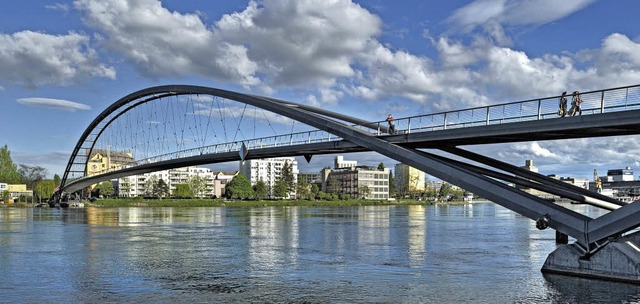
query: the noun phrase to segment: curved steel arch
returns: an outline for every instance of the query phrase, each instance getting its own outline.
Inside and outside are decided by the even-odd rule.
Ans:
[[[100,114],[89,126],[78,141],[68,164],[60,190],[64,190],[69,169],[74,165],[77,154],[97,126],[107,120],[103,129],[115,118],[107,119],[111,115],[123,107],[127,110],[127,104],[143,98],[128,109],[132,109],[136,105],[166,96],[189,94],[206,94],[234,100],[282,115],[341,137],[359,146],[379,153],[429,173],[437,177],[462,187],[530,218],[535,219],[546,215],[553,214],[549,219],[549,226],[574,237],[584,244],[590,243],[588,237],[584,233],[585,222],[590,218],[513,188],[455,164],[439,159],[425,152],[403,147],[375,137],[357,128],[343,124],[314,111],[311,107],[302,106],[272,98],[246,94],[208,87],[184,85],[169,85],[149,88],[130,94],[117,101]],[[92,143],[92,148],[97,136]]]
[[[85,131],[76,146],[67,168],[73,166],[77,154],[92,132],[99,124],[104,123],[103,130],[119,113],[110,119],[108,117],[122,108],[126,111],[140,104],[166,96],[190,94],[206,94],[233,100],[260,108],[289,118],[338,136],[366,150],[374,151],[459,186],[531,219],[543,219],[549,227],[575,238],[588,252],[599,246],[597,242],[612,235],[616,235],[630,230],[640,225],[637,220],[631,220],[631,215],[640,215],[640,203],[627,205],[595,220],[586,216],[509,186],[501,182],[484,175],[479,171],[469,166],[436,156],[427,152],[405,147],[374,136],[353,126],[347,125],[331,118],[352,121],[358,120],[341,114],[330,115],[331,112],[263,96],[251,95],[209,87],[182,85],[169,85],[145,89],[128,95],[117,101],[98,116]],[[68,173],[67,169],[61,188],[64,190]],[[618,225],[606,225],[617,221]]]
[[[103,130],[114,120],[125,112],[141,104],[168,96],[190,94],[206,94],[233,100],[260,108],[278,114],[338,136],[359,148],[376,152],[428,173],[443,180],[459,186],[531,219],[537,220],[543,226],[547,226],[576,239],[575,247],[581,258],[587,258],[595,254],[610,242],[610,237],[616,237],[640,225],[640,202],[632,203],[594,219],[517,189],[490,177],[492,173],[473,166],[434,155],[427,152],[399,145],[373,135],[355,127],[344,124],[331,118],[354,122],[359,120],[347,116],[272,98],[245,94],[207,87],[182,85],[170,85],[145,89],[128,95],[117,101],[100,114],[85,131],[79,140],[70,159],[58,194],[65,189],[68,174],[84,144],[90,141],[91,149]],[[452,147],[444,147],[441,149],[461,156],[467,153]],[[471,155],[471,159],[482,161],[481,157]],[[557,255],[564,259],[569,256],[561,252]],[[90,133],[99,128],[98,134]],[[88,139],[95,135],[93,141]],[[503,179],[510,177],[502,175]]]
[[[86,173],[86,168],[89,158],[98,139],[111,123],[124,114],[142,104],[170,96],[174,96],[196,94],[206,94],[238,101],[242,98],[251,98],[251,95],[244,94],[225,90],[201,86],[181,85],[166,85],[164,86],[150,87],[127,95],[119,99],[102,112],[90,123],[81,136],[76,144],[65,169],[59,189],[54,196],[58,198],[65,189],[70,172],[80,172],[71,170],[74,165],[82,165],[83,169],[83,174]],[[374,129],[377,128],[384,132],[387,132],[387,127],[383,126],[360,119],[339,113],[313,107],[259,96],[262,98],[267,99],[282,106],[293,107],[307,111]],[[81,163],[76,162],[80,152],[83,148],[88,149],[86,159]],[[98,133],[91,133],[98,130]]]

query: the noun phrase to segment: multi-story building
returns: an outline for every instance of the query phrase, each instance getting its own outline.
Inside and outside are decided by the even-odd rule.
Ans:
[[[593,191],[598,191],[598,183],[597,179],[599,179],[600,192],[604,195],[610,196],[622,201],[630,202],[640,198],[640,180],[634,180],[633,175],[633,171],[629,166],[624,169],[615,169],[607,171],[607,176],[600,176],[598,177],[594,170],[594,177],[595,181],[589,183],[589,189]]]
[[[633,181],[634,179],[633,174],[633,170],[629,167],[624,168],[626,169],[618,169],[608,170],[607,172],[607,176],[600,179],[604,182],[610,182],[629,181]]]
[[[116,170],[126,167],[134,162],[132,154],[127,152],[123,152],[106,150],[94,149],[89,157],[87,164],[86,172],[88,176],[105,173],[109,171]]]
[[[257,159],[240,161],[240,173],[244,175],[251,183],[251,185],[255,185],[260,180],[264,182],[267,188],[267,194],[269,197],[273,197],[273,190],[277,180],[282,177],[282,168],[286,163],[291,167],[291,171],[293,175],[293,179],[294,185],[297,181],[297,177],[299,173],[297,161],[292,157],[279,157],[281,158]],[[295,188],[290,195],[295,196]]]
[[[238,171],[232,172],[224,172],[220,171],[222,172],[214,173],[213,188],[213,196],[217,198],[223,197],[225,193],[226,187],[226,186],[233,178],[239,174],[239,172]]]
[[[357,166],[357,161],[350,161],[344,160],[343,156],[336,156],[334,160],[334,167],[335,169],[346,168],[353,168]]]
[[[516,188],[533,195],[545,197],[548,195],[544,192],[539,190],[521,186],[516,184]],[[538,167],[534,165],[532,160],[525,160],[525,165],[520,167],[521,168],[528,170],[532,172],[537,173],[539,172]],[[558,177],[553,177],[558,179],[560,178]]]
[[[589,187],[589,182],[588,178],[567,177],[561,177],[560,180],[564,182],[568,183],[581,188],[588,189]]]
[[[22,195],[29,197],[33,196],[33,191],[31,190],[27,190],[27,188],[26,184],[14,184],[0,183],[0,196],[4,191],[8,191],[12,199],[16,199]]]
[[[396,188],[399,193],[405,194],[421,192],[425,192],[425,173],[417,169],[407,165],[400,163],[395,165],[394,176],[395,180]]]
[[[215,178],[213,173],[210,169],[206,168],[191,166],[192,167],[177,168],[121,178],[114,182],[114,187],[119,196],[124,197],[132,197],[149,195],[150,182],[162,179],[167,185],[171,194],[176,189],[177,184],[190,184],[192,178],[199,177],[202,182],[202,190],[193,194],[198,197],[211,197],[216,194],[215,183]]]
[[[318,186],[321,182],[321,173],[299,173],[297,178],[298,180],[302,180],[305,184],[318,184]]]
[[[389,168],[379,169],[377,167],[363,166],[357,166],[355,167],[345,167],[333,169],[324,168],[321,173],[322,183],[322,192],[341,194],[346,194],[353,198],[378,199],[389,199]]]

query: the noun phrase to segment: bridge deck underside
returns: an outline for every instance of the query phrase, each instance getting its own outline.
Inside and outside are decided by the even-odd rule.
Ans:
[[[413,130],[394,135],[374,136],[370,133],[312,113],[307,109],[285,106],[275,99],[253,96],[210,88],[196,87],[168,86],[151,90],[168,90],[182,94],[198,92],[235,100],[276,113],[336,135],[346,140],[341,141],[299,145],[293,145],[250,150],[245,158],[263,158],[280,156],[310,155],[367,151],[375,151],[424,171],[444,180],[458,185],[530,218],[535,219],[542,216],[550,215],[549,226],[574,237],[588,249],[595,242],[606,237],[635,228],[638,224],[635,218],[640,215],[640,204],[632,204],[611,212],[607,215],[595,220],[508,186],[504,183],[509,177],[501,173],[487,171],[416,149],[421,148],[438,149],[464,157],[465,152],[457,151],[454,147],[461,146],[543,140],[551,140],[640,134],[640,110],[633,110],[581,116],[486,125],[482,126],[451,128],[442,130]],[[121,170],[79,179],[64,186],[67,192],[78,190],[102,180],[185,166],[234,161],[241,159],[238,151],[224,153],[208,154],[139,165]],[[550,191],[572,191],[572,188],[555,189],[563,186],[553,183],[546,185],[547,181],[542,178],[536,181]],[[511,166],[497,162],[492,168],[518,173]],[[523,182],[533,177],[524,175],[512,179]],[[589,221],[594,223],[591,229],[587,228]],[[472,155],[470,159],[483,160]],[[484,164],[492,167],[489,160]],[[500,176],[507,178],[500,181]]]
[[[388,137],[392,142],[414,148],[438,148],[444,146],[454,146],[488,144],[565,139],[634,135],[640,134],[640,110],[570,117],[492,125],[469,128],[462,128],[394,135]]]
[[[616,112],[594,115],[537,121],[532,121],[467,128],[429,131],[404,134],[382,136],[389,142],[409,148],[446,149],[450,147],[470,145],[488,144],[544,140],[553,140],[592,137],[631,135],[640,134],[640,123],[636,117],[640,117],[640,110],[634,111]],[[82,179],[68,184],[66,190],[72,192],[84,188],[101,180],[151,172],[170,168],[236,161],[240,160],[239,154],[235,151],[226,153],[208,154],[142,165]],[[253,159],[286,156],[314,155],[361,152],[370,150],[345,140],[340,141],[286,146],[253,150],[247,155],[247,159]]]

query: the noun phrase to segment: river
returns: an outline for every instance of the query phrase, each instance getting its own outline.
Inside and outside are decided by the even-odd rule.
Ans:
[[[640,301],[640,286],[553,275],[543,275],[540,269],[546,257],[556,247],[553,229],[537,230],[533,221],[488,201],[465,205],[407,206],[213,208],[96,208],[74,209],[24,208],[0,208],[0,303],[358,303],[631,303]],[[591,215],[599,213],[588,206],[571,206]]]

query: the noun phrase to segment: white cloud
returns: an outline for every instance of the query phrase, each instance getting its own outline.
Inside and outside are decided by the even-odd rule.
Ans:
[[[53,10],[58,10],[62,11],[66,13],[69,12],[70,8],[70,5],[67,3],[56,3],[49,5],[45,5],[45,8]]]
[[[346,0],[322,1],[267,0],[258,3],[252,0],[244,11],[224,16],[216,24],[216,34],[226,41],[247,46],[251,57],[260,67],[260,71],[266,75],[270,83],[282,86],[313,85],[330,86],[340,77],[352,77],[355,73],[352,65],[357,55],[365,51],[368,46],[368,41],[381,32],[381,20],[358,5]]]
[[[560,157],[547,148],[543,147],[537,142],[529,142],[525,143],[520,143],[509,145],[504,145],[504,149],[497,154],[503,159],[521,158],[532,159],[546,159],[554,161],[560,160]]]
[[[539,25],[549,23],[563,18],[573,13],[582,9],[597,0],[569,0],[565,1],[543,0],[476,0],[456,10],[452,16],[448,18],[449,23],[454,24],[453,28],[458,28],[466,32],[485,25],[491,22],[497,22],[501,24],[514,26],[523,25]]]
[[[89,40],[87,36],[75,33],[70,33],[66,35],[50,35],[29,31],[22,31],[10,35],[0,34],[0,69],[4,72],[0,73],[0,81],[3,81],[33,87],[50,84],[57,85],[67,85],[77,82],[83,82],[86,78],[99,77],[114,79],[116,74],[113,68],[101,64],[95,50],[89,46]]]
[[[568,1],[553,7],[547,0],[526,1],[516,0],[487,0],[475,1],[457,11],[449,20],[456,23],[482,27],[485,31],[477,32],[468,44],[445,36],[435,38],[425,29],[426,40],[431,42],[440,56],[431,58],[392,48],[379,42],[376,37],[381,34],[383,25],[380,18],[349,0],[317,1],[270,0],[250,2],[244,10],[223,16],[210,27],[205,24],[198,13],[190,14],[169,11],[157,0],[123,1],[110,0],[104,1],[76,0],[74,6],[84,13],[86,22],[101,33],[103,44],[132,63],[142,74],[152,77],[178,77],[196,75],[237,83],[272,95],[278,90],[291,88],[304,90],[303,95],[316,97],[307,100],[313,104],[336,105],[346,96],[370,100],[411,100],[430,110],[446,110],[557,94],[569,88],[583,90],[634,83],[640,80],[638,69],[638,44],[621,34],[614,34],[604,39],[602,47],[577,53],[550,54],[534,57],[511,46],[512,42],[503,29],[505,25],[541,24],[562,18],[590,4],[592,0]],[[523,15],[517,20],[510,19],[513,14]],[[615,58],[619,64],[609,64]]]
[[[156,0],[122,1],[111,0],[104,1],[78,0],[74,2],[76,8],[85,14],[85,22],[103,34],[102,43],[109,49],[122,56],[144,75],[152,77],[199,75],[225,81],[235,82],[244,85],[255,85],[260,82],[256,76],[257,66],[248,56],[245,46],[220,39],[205,25],[197,14],[183,14],[172,12],[161,6],[160,2]]]
[[[18,103],[28,106],[33,107],[52,109],[59,110],[68,111],[73,112],[77,110],[91,110],[91,107],[87,105],[66,100],[55,99],[47,98],[22,98],[17,100]]]

